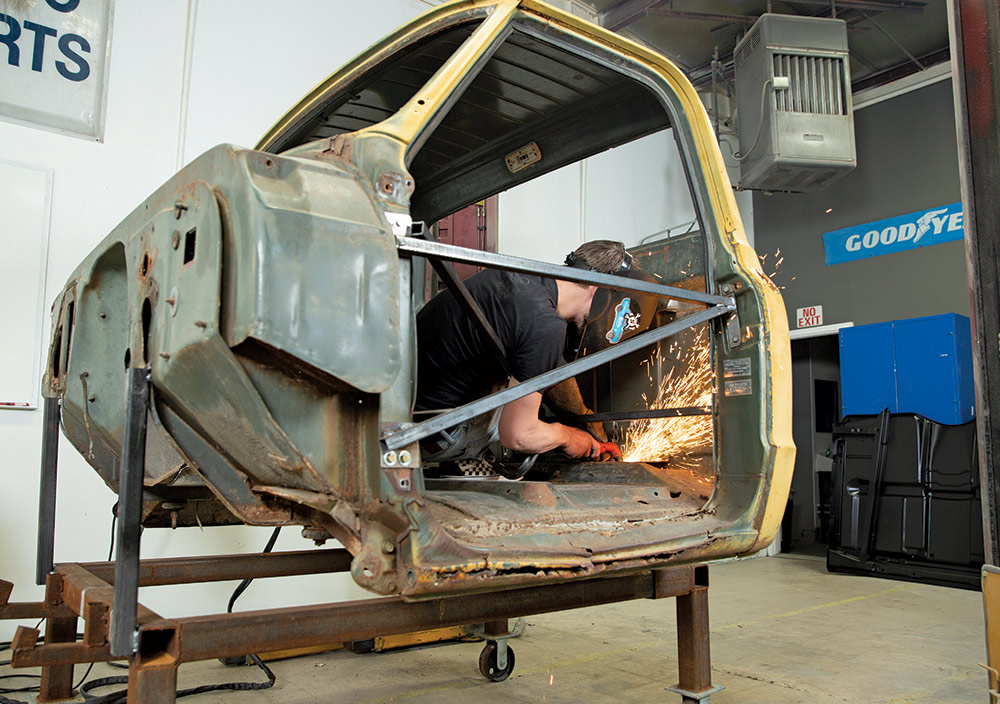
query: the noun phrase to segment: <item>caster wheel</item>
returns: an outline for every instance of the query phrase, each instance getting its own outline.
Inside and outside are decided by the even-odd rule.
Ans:
[[[507,648],[507,661],[505,669],[500,669],[497,663],[498,647],[496,641],[488,641],[481,652],[479,660],[479,669],[483,676],[494,682],[498,682],[503,681],[508,678],[514,667],[515,661],[513,649],[508,645]]]

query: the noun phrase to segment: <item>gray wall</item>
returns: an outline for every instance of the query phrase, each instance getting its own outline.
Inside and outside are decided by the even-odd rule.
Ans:
[[[795,328],[795,308],[822,304],[825,324],[853,321],[862,324],[952,312],[970,315],[963,240],[830,266],[824,264],[823,233],[833,230],[960,201],[958,160],[950,79],[857,111],[855,120],[858,168],[817,194],[754,194],[754,224],[758,254],[770,253],[763,268],[771,275],[777,249],[785,259],[773,281],[783,289],[790,327]]]

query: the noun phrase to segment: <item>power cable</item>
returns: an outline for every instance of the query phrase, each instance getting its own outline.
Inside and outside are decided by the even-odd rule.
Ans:
[[[95,663],[90,664],[83,676],[73,689],[78,690],[88,704],[118,704],[127,701],[127,688],[102,695],[91,694],[92,690],[115,685],[128,685],[128,675],[102,677],[86,681]],[[251,691],[271,688],[276,683],[276,676],[255,653],[248,656],[253,664],[260,668],[267,678],[267,682],[237,682],[203,685],[177,691],[176,698],[216,691]],[[40,685],[28,685],[23,687],[0,688],[0,704],[30,704],[24,701],[7,698],[3,694],[14,693],[36,693],[40,690]],[[243,579],[234,591],[227,605],[227,613],[231,613],[236,600],[245,592],[252,582],[253,578]],[[282,527],[278,526],[272,533],[263,550],[264,554],[272,552]],[[31,679],[40,680],[40,676],[31,674],[0,675],[0,680],[15,679]],[[116,517],[113,514],[109,560],[113,554]],[[11,648],[12,642],[0,642],[0,651]],[[114,667],[127,667],[114,662],[107,662]],[[11,664],[10,661],[3,661],[0,665]],[[82,638],[82,634],[77,634],[78,639]],[[40,620],[36,628],[42,624]]]

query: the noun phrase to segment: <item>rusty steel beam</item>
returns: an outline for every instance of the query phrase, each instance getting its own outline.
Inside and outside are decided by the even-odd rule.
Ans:
[[[395,596],[329,604],[183,618],[170,621],[139,605],[137,650],[131,659],[128,701],[146,704],[172,704],[176,695],[177,669],[181,663],[313,645],[317,643],[343,642],[473,623],[487,623],[486,635],[504,636],[510,618],[645,598],[677,598],[679,684],[670,689],[699,702],[720,688],[711,685],[707,597],[708,573],[707,565],[685,565],[630,574],[409,603]],[[48,577],[46,608],[78,608],[89,621],[83,642],[76,642],[76,616],[48,618],[45,645],[38,646],[39,630],[20,626],[12,644],[14,667],[43,667],[40,702],[70,697],[73,665],[118,659],[107,640],[107,610],[113,598],[110,584],[81,564],[64,564]],[[220,569],[213,575],[209,558],[150,561],[144,578],[174,584],[182,574],[194,574],[205,582],[224,574],[229,578],[253,574],[286,575],[291,565],[304,563],[311,570],[329,560],[344,561],[343,550],[329,550],[260,555],[279,559],[257,561],[247,570],[233,574],[233,563],[246,556],[228,556],[216,561]],[[92,568],[107,575],[110,563],[91,563]],[[8,583],[0,582],[0,597],[9,596]],[[90,619],[101,621],[98,627],[91,629]]]
[[[42,602],[13,602],[0,605],[0,620],[17,620],[51,618],[62,618],[75,616],[74,612],[66,606],[55,606]]]
[[[664,570],[678,570],[690,576],[654,577],[654,571],[611,577],[416,602],[406,602],[395,596],[337,603],[220,615],[200,616],[175,619],[172,624],[149,623],[139,629],[139,660],[169,655],[179,663],[305,646],[321,642],[346,642],[384,635],[484,622],[643,598],[660,598],[684,594],[694,582],[695,566],[683,566]],[[171,628],[177,630],[173,636],[164,633]]]
[[[687,594],[676,597],[678,648],[679,687],[689,691],[700,692],[711,687],[711,681],[707,587],[698,587]]]
[[[42,667],[38,702],[60,701],[71,698],[73,691],[73,682],[74,664],[70,662]],[[45,642],[47,646],[56,649],[75,646],[77,621],[76,616],[69,617],[47,618],[45,625]],[[16,662],[17,650],[12,643],[12,661]]]
[[[64,668],[68,666],[71,674],[72,665],[93,662],[104,662],[122,658],[116,658],[111,655],[109,645],[94,647],[74,642],[62,642],[46,643],[40,646],[36,644],[40,635],[37,629],[19,626],[11,645],[12,661],[13,668],[30,667],[43,667],[42,680],[46,684],[46,671],[50,668]],[[51,674],[54,670],[49,670],[48,682],[53,683]],[[50,695],[50,701],[60,697]],[[75,640],[75,627],[73,636]]]
[[[143,560],[139,563],[139,587],[211,582],[341,572],[349,572],[352,554],[344,549],[322,549],[266,553]],[[114,578],[114,562],[92,562],[77,565],[98,578],[112,585]]]
[[[167,661],[141,666],[134,662],[130,664],[127,692],[127,703],[132,704],[173,704],[176,700],[177,670],[176,664]]]

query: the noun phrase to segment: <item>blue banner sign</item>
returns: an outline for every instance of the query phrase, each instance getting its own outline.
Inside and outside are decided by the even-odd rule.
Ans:
[[[948,205],[824,233],[825,264],[832,265],[962,239],[964,235],[962,204],[958,202]]]

